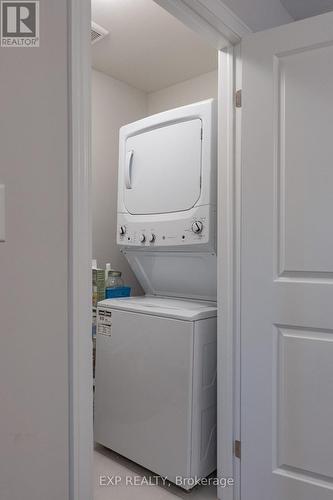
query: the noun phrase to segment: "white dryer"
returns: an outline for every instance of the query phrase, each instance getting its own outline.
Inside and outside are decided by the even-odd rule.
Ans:
[[[217,177],[216,142],[216,102],[211,99],[154,115],[120,128],[118,184],[118,227],[117,242],[147,294],[210,300],[216,300],[216,181]]]
[[[174,482],[177,477],[199,478],[206,476],[216,468],[216,115],[214,99],[157,114],[122,127],[120,131],[118,184],[118,228],[117,241],[146,293],[144,297],[99,302],[97,331],[95,418],[95,440]]]
[[[216,225],[216,104],[212,99],[153,115],[120,128],[118,184],[118,244],[124,247],[131,248],[170,250],[179,250],[187,248],[191,251],[215,251]]]

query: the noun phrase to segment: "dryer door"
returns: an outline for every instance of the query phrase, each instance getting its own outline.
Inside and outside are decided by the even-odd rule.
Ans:
[[[126,208],[129,213],[138,215],[168,213],[188,210],[192,208],[200,198],[201,186],[201,152],[202,146],[201,133],[202,123],[200,119],[194,119],[164,126],[130,137],[126,141],[124,173],[124,199]]]

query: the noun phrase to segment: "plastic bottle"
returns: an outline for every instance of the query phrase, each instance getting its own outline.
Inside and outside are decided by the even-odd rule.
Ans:
[[[121,277],[121,272],[119,271],[114,270],[110,270],[108,274],[108,278],[106,282],[106,298],[113,298],[115,289],[120,288],[122,288],[124,285],[123,281]]]
[[[111,270],[111,263],[106,263],[105,272],[105,281],[106,283],[109,275],[109,271]]]
[[[97,278],[97,272],[96,274],[97,266],[97,261],[98,260],[94,259],[92,261],[92,303],[93,307],[96,307],[98,299],[98,295]]]

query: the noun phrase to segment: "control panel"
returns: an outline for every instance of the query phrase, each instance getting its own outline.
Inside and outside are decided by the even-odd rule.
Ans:
[[[215,236],[214,232],[215,222],[215,207],[207,205],[199,207],[195,211],[191,216],[186,215],[182,217],[177,215],[174,220],[170,220],[170,214],[166,220],[161,220],[161,215],[155,223],[152,217],[148,217],[140,216],[136,217],[125,214],[118,214],[117,239],[117,243],[122,246],[130,247],[134,246],[144,248],[169,247],[195,245],[215,247]]]

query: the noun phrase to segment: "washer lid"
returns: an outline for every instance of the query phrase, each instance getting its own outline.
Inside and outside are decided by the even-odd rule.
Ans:
[[[105,307],[113,309],[151,315],[189,321],[194,321],[211,317],[216,317],[217,313],[216,302],[207,302],[189,301],[178,299],[173,299],[166,297],[138,296],[140,297],[119,298],[113,299],[107,299],[98,303],[98,307]]]

